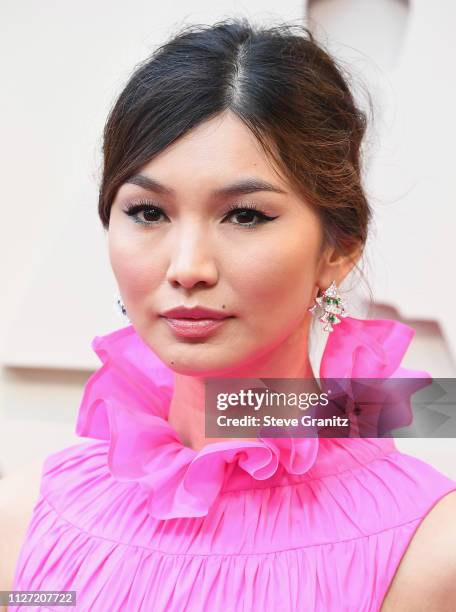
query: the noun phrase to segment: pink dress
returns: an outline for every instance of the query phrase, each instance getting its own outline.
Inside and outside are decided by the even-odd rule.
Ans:
[[[258,611],[378,612],[396,570],[418,526],[435,504],[456,488],[456,482],[419,459],[397,451],[393,438],[276,438],[209,443],[198,452],[185,446],[166,419],[172,392],[173,374],[129,326],[93,340],[92,346],[104,364],[86,383],[76,427],[77,435],[92,438],[49,455],[44,461],[40,493],[18,558],[13,590],[76,590],[78,612],[139,612]],[[426,372],[406,370],[399,365],[415,331],[393,320],[364,320],[346,317],[329,336],[320,367],[320,377],[429,377]],[[33,607],[10,605],[8,611],[37,610]],[[62,612],[61,606],[38,608]]]

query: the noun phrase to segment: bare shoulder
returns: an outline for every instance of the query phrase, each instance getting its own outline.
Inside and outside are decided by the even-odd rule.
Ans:
[[[452,491],[439,500],[419,525],[402,559],[382,605],[381,612],[451,612],[456,610],[456,491]]]
[[[43,459],[38,459],[23,466],[0,480],[0,590],[11,590],[14,576],[14,572],[19,553],[27,528],[32,516],[33,509],[38,499],[40,483],[43,465]]]

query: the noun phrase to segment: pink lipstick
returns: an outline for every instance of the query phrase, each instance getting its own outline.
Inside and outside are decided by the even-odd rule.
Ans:
[[[225,312],[212,309],[201,306],[188,307],[180,306],[163,312],[161,315],[173,331],[182,336],[187,337],[203,337],[208,335],[223,325],[222,324],[234,316]]]

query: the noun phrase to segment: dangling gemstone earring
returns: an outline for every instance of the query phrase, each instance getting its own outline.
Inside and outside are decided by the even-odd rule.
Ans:
[[[322,296],[315,298],[316,304],[307,310],[313,315],[318,317],[317,310],[322,310],[323,312],[322,316],[319,316],[319,321],[324,324],[323,331],[333,332],[333,325],[338,324],[342,321],[338,316],[343,317],[349,316],[346,307],[346,303],[340,296],[335,281],[333,281],[330,286],[330,287],[325,290]]]
[[[115,308],[117,313],[118,313],[123,317],[130,323],[130,321],[127,315],[127,312],[120,295],[118,293],[115,298]]]

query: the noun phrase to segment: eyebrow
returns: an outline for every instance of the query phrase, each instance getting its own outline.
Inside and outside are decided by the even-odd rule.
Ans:
[[[282,194],[288,193],[277,186],[273,185],[262,179],[250,177],[245,179],[232,183],[212,191],[212,196],[234,196],[254,193],[260,191],[264,191]],[[175,195],[175,191],[169,187],[165,186],[155,179],[141,174],[137,174],[127,179],[125,183],[133,184],[143,188],[149,191],[166,195]]]

